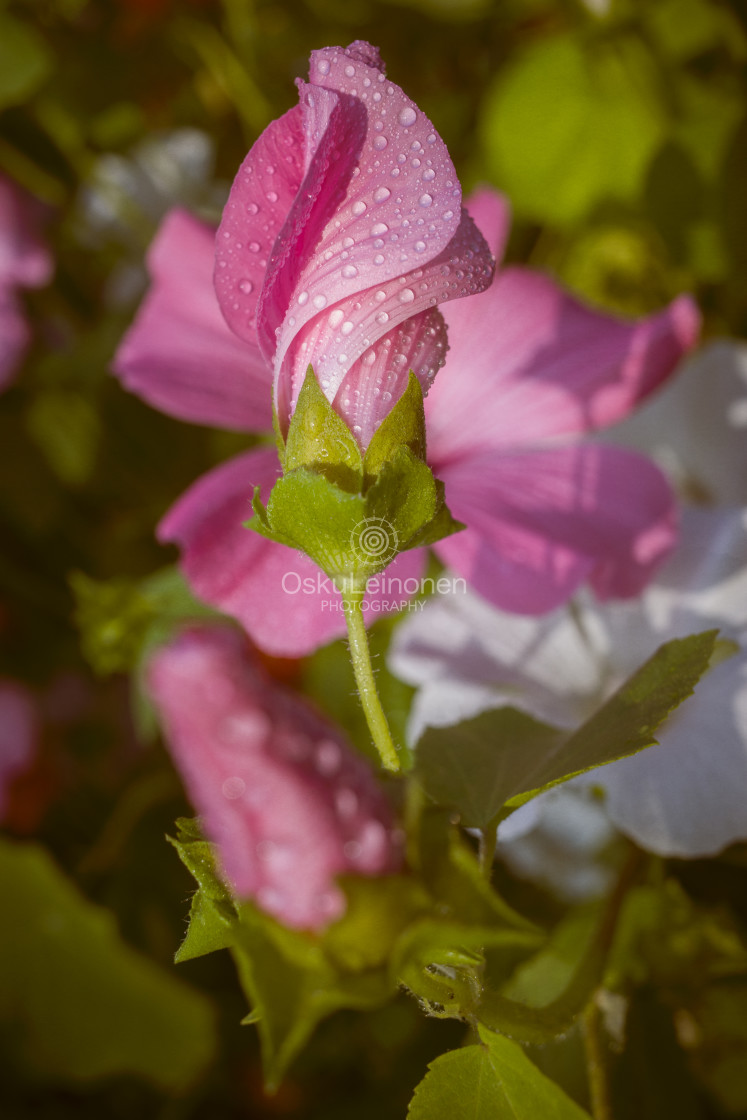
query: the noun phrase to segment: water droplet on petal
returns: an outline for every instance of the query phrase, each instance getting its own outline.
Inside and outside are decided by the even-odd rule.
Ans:
[[[349,335],[353,331],[354,325],[352,321],[348,320],[342,323],[341,330],[341,335]]]
[[[377,189],[374,194],[374,200],[378,203],[384,202],[390,198],[392,192],[387,188],[382,186]]]
[[[408,303],[413,301],[415,297],[414,292],[409,288],[405,288],[399,292],[399,301],[403,303]]]
[[[414,243],[414,247],[415,251],[419,253],[425,251],[426,247],[426,243],[420,240]]]
[[[450,221],[453,217],[453,212],[452,210],[448,210],[443,213],[443,219],[448,221],[449,219]]]
[[[334,309],[330,314],[328,320],[329,323],[334,329],[341,323],[344,318],[344,314],[342,310],[338,309]]]
[[[408,127],[414,124],[417,118],[417,113],[410,105],[401,110],[398,117],[400,124],[404,127]]]
[[[321,310],[326,306],[327,302],[327,297],[322,294],[318,294],[313,298],[312,303],[316,309]]]
[[[346,237],[343,242],[343,248],[347,249],[351,248],[355,244],[354,239],[350,237]]]
[[[384,263],[385,257],[379,253],[374,256],[373,261],[375,265],[379,266]]]
[[[253,241],[248,244],[248,249],[253,253],[258,253],[261,247],[259,243],[255,241]]]
[[[243,796],[246,790],[246,784],[243,779],[237,776],[226,778],[222,785],[222,792],[224,797],[229,800],[235,800]]]
[[[367,208],[366,203],[361,200],[354,202],[351,208],[353,214],[357,216],[361,215],[365,212]]]
[[[389,314],[383,311],[378,313],[376,317],[377,323],[384,324],[389,321]]]
[[[309,292],[304,290],[305,291],[300,292],[297,298],[298,304],[302,306],[306,304],[309,298]]]
[[[387,232],[389,227],[384,222],[379,222],[374,225],[371,229],[371,236],[378,237]]]
[[[421,196],[419,200],[419,204],[423,207],[428,207],[432,204],[433,200],[432,196],[426,193]]]
[[[256,215],[259,211],[259,206],[253,202],[248,204],[246,208],[248,214],[252,216]]]
[[[252,282],[247,279],[242,279],[238,285],[240,291],[245,294],[250,294],[253,290],[254,286]]]
[[[374,147],[379,150],[382,150],[387,147],[388,142],[387,137],[382,135],[377,135],[374,141]]]
[[[330,65],[329,61],[325,59],[318,60],[317,67],[318,71],[323,75],[327,75],[330,70]]]
[[[276,203],[278,200],[278,196],[277,192],[273,191],[269,191],[266,195],[267,200],[271,203]]]
[[[426,181],[432,181],[435,177],[435,171],[432,169],[428,169],[423,172],[422,179]]]
[[[358,270],[356,266],[350,264],[344,266],[342,270],[342,276],[347,279],[355,278],[358,274]]]

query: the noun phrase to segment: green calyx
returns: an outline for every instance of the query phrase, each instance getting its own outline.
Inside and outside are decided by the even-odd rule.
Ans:
[[[344,420],[336,413],[321,390],[310,365],[288,430],[283,457],[284,476],[276,483],[265,507],[256,491],[252,503],[255,516],[246,525],[266,537],[303,551],[344,591],[364,590],[368,579],[384,570],[400,552],[435,542],[463,527],[451,517],[444,500],[443,484],[435,479],[425,460],[426,447],[422,389],[412,372],[404,393],[376,431],[364,456]]]

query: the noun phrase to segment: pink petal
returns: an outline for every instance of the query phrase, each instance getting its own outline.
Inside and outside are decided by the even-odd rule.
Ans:
[[[587,577],[600,597],[631,596],[639,592],[675,544],[674,498],[665,478],[651,462],[618,447],[591,445],[535,451],[478,454],[440,469],[452,515],[466,523],[469,529],[436,545],[437,554],[469,582],[481,595],[502,609],[527,614],[541,614],[563,603]]]
[[[700,317],[693,301],[684,295],[656,315],[631,323],[588,309],[560,289],[547,276],[514,267],[501,273],[487,293],[445,308],[450,347],[446,365],[427,402],[428,427],[434,463],[476,450],[514,446],[544,437],[598,429],[624,417],[674,371],[679,360],[696,341]]]
[[[182,570],[198,597],[239,620],[260,648],[275,656],[302,657],[347,631],[339,593],[316,565],[299,551],[268,540],[242,526],[252,515],[250,502],[255,484],[260,486],[265,503],[280,471],[275,451],[266,447],[244,454],[216,468],[193,485],[172,508],[158,527],[159,540],[177,542],[183,551]],[[394,583],[367,597],[367,616],[373,621],[383,613],[396,610],[416,589],[404,592]],[[422,552],[405,553],[386,572],[394,579],[418,581],[424,562]]]
[[[12,381],[29,341],[29,329],[25,316],[13,291],[0,291],[0,392]]]
[[[258,139],[244,160],[234,181],[217,234],[215,252],[215,288],[220,306],[227,323],[238,336],[254,346],[258,345],[256,318],[258,304],[268,265],[276,239],[288,216],[305,175],[306,140],[301,107],[297,106],[271,123]]]
[[[407,319],[385,335],[376,345],[369,348],[349,369],[333,401],[334,408],[345,420],[363,450],[367,447],[377,427],[399,399],[407,384],[410,371],[414,372],[425,394],[443,362],[448,346],[445,323],[439,311],[435,307]]]
[[[150,689],[161,715],[169,746],[209,838],[216,843],[223,871],[239,897],[255,899],[260,906],[290,927],[317,929],[344,913],[345,900],[334,879],[341,873],[381,874],[396,869],[401,859],[397,836],[393,833],[391,812],[366,763],[352,751],[338,731],[299,698],[275,685],[251,659],[238,633],[217,627],[189,630],[154,655],[149,672]]]
[[[505,196],[491,188],[483,187],[472,193],[466,203],[468,212],[485,239],[491,252],[498,262],[502,259],[510,231],[511,213],[509,201]]]
[[[224,321],[213,288],[214,231],[182,210],[173,210],[165,219],[149,251],[148,262],[153,283],[119,349],[113,367],[125,387],[165,413],[187,421],[240,430],[270,430],[272,425],[271,376],[256,347],[239,341]]]
[[[308,365],[312,364],[320,384],[327,398],[334,401],[351,366],[395,326],[414,316],[432,309],[434,305],[480,292],[491,280],[493,267],[492,259],[483,237],[464,210],[456,235],[441,254],[410,272],[379,284],[373,289],[340,302],[311,321],[296,335],[281,367],[276,358],[278,407],[281,418],[287,415],[284,405],[294,406]],[[426,392],[443,358],[439,351],[435,364],[426,366],[420,382]],[[383,249],[374,259],[385,258]]]
[[[36,750],[39,731],[36,707],[28,690],[14,681],[2,680],[0,684],[0,822],[7,811],[9,791],[14,779],[32,763]]]
[[[42,209],[39,203],[10,180],[0,174],[0,287],[6,289],[16,287],[41,287],[49,281],[52,270],[52,259],[40,236],[40,229],[42,222]]]

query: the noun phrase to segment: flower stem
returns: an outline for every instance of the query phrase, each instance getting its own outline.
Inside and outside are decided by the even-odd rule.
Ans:
[[[612,1120],[611,1104],[602,1036],[602,1028],[600,1011],[596,998],[592,998],[583,1015],[583,1035],[593,1119],[598,1120]]]
[[[350,652],[357,687],[368,726],[384,767],[393,772],[399,771],[400,765],[386,717],[380,702],[373,672],[362,607],[365,590],[357,590],[353,592],[347,590],[344,596],[345,615],[347,624]]]
[[[491,881],[497,837],[498,825],[497,820],[485,826],[481,831],[479,842],[479,861],[480,869],[484,878],[489,882]]]

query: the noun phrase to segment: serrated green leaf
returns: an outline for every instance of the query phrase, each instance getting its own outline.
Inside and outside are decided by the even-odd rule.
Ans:
[[[81,897],[40,846],[0,842],[0,875],[6,920],[0,924],[0,1018],[10,1023],[23,1057],[49,1076],[83,1080],[135,1073],[168,1090],[182,1090],[197,1080],[213,1057],[216,1046],[214,1015],[207,999],[132,949],[121,940],[110,914]]]
[[[174,958],[175,963],[181,963],[230,947],[234,942],[234,932],[236,921],[235,913],[230,905],[207,897],[199,888],[192,898],[187,933]]]
[[[456,1117],[472,1120],[589,1120],[588,1114],[533,1065],[516,1044],[507,1039],[480,1030],[481,1045],[472,1045],[442,1055],[430,1064],[428,1074],[416,1089],[407,1114],[409,1120],[452,1120]]]
[[[51,56],[44,41],[34,29],[5,12],[0,12],[0,108],[20,103],[32,94],[49,76],[52,64]]]
[[[422,390],[414,373],[410,371],[407,387],[393,408],[384,419],[372,437],[364,457],[363,466],[367,481],[375,479],[384,465],[392,459],[399,448],[405,446],[417,458],[425,462],[426,444],[426,432]]]
[[[653,731],[690,693],[709,666],[718,631],[713,630],[663,644],[650,659],[625,682],[601,708],[574,733],[561,732],[511,707],[489,711],[450,728],[427,728],[416,747],[416,765],[425,789],[438,803],[458,808],[465,826],[484,827],[501,815],[504,804],[513,809],[538,793],[579,773],[635,753],[656,742]]]
[[[284,459],[284,474],[302,467],[321,473],[331,482],[351,493],[359,493],[362,484],[363,468],[361,453],[353,435],[343,420],[334,410],[321,389],[311,366],[309,365],[288,430]]]

